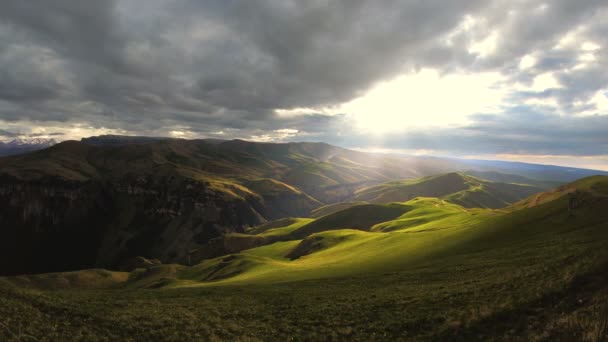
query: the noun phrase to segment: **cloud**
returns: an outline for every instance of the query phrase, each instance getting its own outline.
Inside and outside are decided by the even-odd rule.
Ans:
[[[0,124],[6,131],[30,134],[40,127],[64,134],[65,138],[107,132],[115,133],[280,140],[325,140],[350,146],[381,143],[391,147],[446,151],[450,153],[560,153],[594,155],[607,145],[597,129],[606,127],[608,80],[608,6],[601,0],[512,1],[502,0],[439,1],[356,0],[270,1],[193,1],[132,0],[98,1],[92,4],[74,0],[49,0],[34,4],[23,0],[0,3]],[[478,94],[463,92],[456,84],[446,85],[464,75],[480,82],[468,86]],[[391,96],[373,92],[396,79],[409,86],[393,88]],[[376,121],[386,136],[362,132],[361,123]],[[415,87],[426,72],[438,80],[421,87]],[[420,121],[420,127],[405,126],[398,132],[388,132],[401,123]],[[371,114],[367,107],[378,107],[382,114]],[[487,81],[483,75],[495,75]]]
[[[22,134],[15,132],[11,132],[6,130],[0,129],[0,137],[7,138],[14,138],[19,136]]]

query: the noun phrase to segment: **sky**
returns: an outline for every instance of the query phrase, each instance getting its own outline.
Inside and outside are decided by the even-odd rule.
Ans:
[[[361,150],[482,159],[497,159],[574,166],[608,170],[608,2],[587,0],[472,0],[468,1],[278,0],[121,0],[111,1],[50,0],[38,1],[9,0],[0,2],[0,140],[31,138],[77,139],[90,135],[114,134],[202,138],[241,139],[276,142],[295,141],[320,141]]]

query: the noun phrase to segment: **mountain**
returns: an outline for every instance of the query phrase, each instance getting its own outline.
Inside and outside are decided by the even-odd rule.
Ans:
[[[94,136],[82,138],[80,141],[84,143],[89,145],[104,146],[118,146],[122,145],[143,144],[153,143],[162,141],[171,140],[179,141],[184,139],[165,137],[134,136],[112,135],[102,135],[98,136]],[[199,139],[208,143],[219,143],[224,142],[227,140],[217,139]]]
[[[104,146],[115,146],[137,144],[142,144],[153,143],[166,140],[177,140],[177,139],[165,137],[132,136],[110,135],[99,135],[101,136],[96,136],[84,138],[81,139],[81,143],[82,142],[89,145]]]
[[[227,233],[239,233],[250,227],[287,216],[304,216],[317,207],[350,196],[354,190],[381,179],[407,176],[433,169],[432,164],[416,171],[393,157],[373,156],[320,143],[265,144],[242,141],[217,141],[164,139],[133,144],[129,137],[128,143],[93,144],[89,142],[65,141],[45,150],[0,159],[0,203],[3,209],[0,217],[1,235],[0,270],[5,274],[68,270],[94,266],[117,268],[124,262],[138,256],[160,259],[165,262],[185,262],[190,250],[200,248],[209,240]]]
[[[354,194],[353,201],[364,201],[374,203],[403,202],[410,200],[416,197],[438,197],[467,208],[475,207],[482,208],[501,208],[544,189],[529,185],[509,183],[492,182],[460,173],[449,173],[440,175],[426,177],[419,179],[397,181],[389,182],[359,190]]]
[[[489,160],[461,160],[457,160],[469,166],[467,170],[475,172],[484,172],[486,177],[488,172],[511,175],[515,175],[536,181],[535,185],[539,185],[538,182],[550,187],[554,186],[559,183],[571,182],[586,177],[597,175],[608,175],[606,171],[584,169],[580,168],[549,165],[534,164],[518,162],[513,162]]]
[[[47,148],[56,144],[57,142],[56,140],[52,139],[32,138],[34,139],[14,139],[10,141],[6,142],[0,141],[0,156],[7,156],[21,154],[30,152],[42,149]]]
[[[240,140],[195,140],[107,136],[75,141],[67,141],[39,151],[0,159],[0,274],[13,274],[72,270],[91,267],[121,268],[136,257],[188,264],[193,251],[212,250],[228,236],[240,246],[267,244],[269,239],[257,239],[255,243],[246,232],[251,228],[285,217],[307,217],[311,211],[324,206],[356,200],[357,194],[369,193],[371,187],[396,179],[409,179],[438,174],[470,166],[459,162],[436,158],[402,157],[354,151],[322,143],[257,143]],[[474,179],[452,176],[443,182],[459,191],[459,195],[444,199],[467,206],[498,207],[520,199],[521,191],[533,190],[530,186],[492,183]],[[420,191],[416,196],[434,195]],[[369,201],[382,203],[366,196]]]
[[[608,240],[608,176],[593,176],[530,197],[501,210],[463,207],[438,198],[420,197],[396,205],[374,204],[355,205],[316,219],[285,219],[247,231],[253,237],[261,238],[277,235],[291,235],[289,239],[200,262],[191,266],[163,264],[139,257],[132,272],[115,272],[98,269],[59,273],[0,278],[0,317],[9,317],[11,324],[31,336],[73,336],[79,334],[104,338],[155,340],[170,334],[177,339],[237,339],[254,334],[261,339],[326,340],[399,340],[405,338],[413,340],[603,340],[606,332],[608,292],[608,254],[605,247]],[[359,220],[354,215],[362,215],[371,221],[358,227]]]

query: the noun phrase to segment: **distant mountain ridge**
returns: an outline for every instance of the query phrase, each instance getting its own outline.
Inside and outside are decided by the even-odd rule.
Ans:
[[[29,139],[19,138],[20,139],[15,139],[5,142],[0,141],[0,156],[7,156],[21,154],[30,152],[42,149],[47,148],[58,143],[55,139],[39,138],[33,138]]]
[[[158,137],[136,136],[109,135],[108,135],[102,135],[98,136],[95,136],[83,138],[82,137],[81,142],[91,145],[104,146],[138,144],[152,143],[164,140],[169,140],[174,138],[164,137]]]
[[[549,183],[553,186],[557,182],[571,182],[586,177],[597,175],[608,175],[608,171],[586,169],[582,168],[564,166],[536,164],[512,161],[488,160],[460,160],[468,165],[470,171],[487,173],[487,172],[500,173],[510,175],[515,175],[536,181],[542,183]]]
[[[101,135],[99,136],[95,136],[82,138],[80,141],[86,144],[100,146],[115,146],[137,144],[144,144],[153,143],[161,141],[172,140],[186,140],[186,139],[167,137],[134,136],[114,135]],[[208,139],[194,139],[197,140],[204,141],[210,143],[219,143],[227,140],[210,138]]]

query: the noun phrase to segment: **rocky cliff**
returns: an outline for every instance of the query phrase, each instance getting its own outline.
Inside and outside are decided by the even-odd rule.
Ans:
[[[261,197],[237,188],[229,188],[222,191],[206,183],[177,177],[138,177],[118,180],[77,182],[58,179],[42,179],[34,181],[24,181],[5,176],[0,179],[0,231],[0,268],[3,274],[32,273],[96,267],[118,268],[123,261],[136,256],[158,258],[165,263],[183,260],[189,250],[199,247],[210,239],[228,232],[239,232],[246,228],[266,221],[264,216],[268,211]]]

